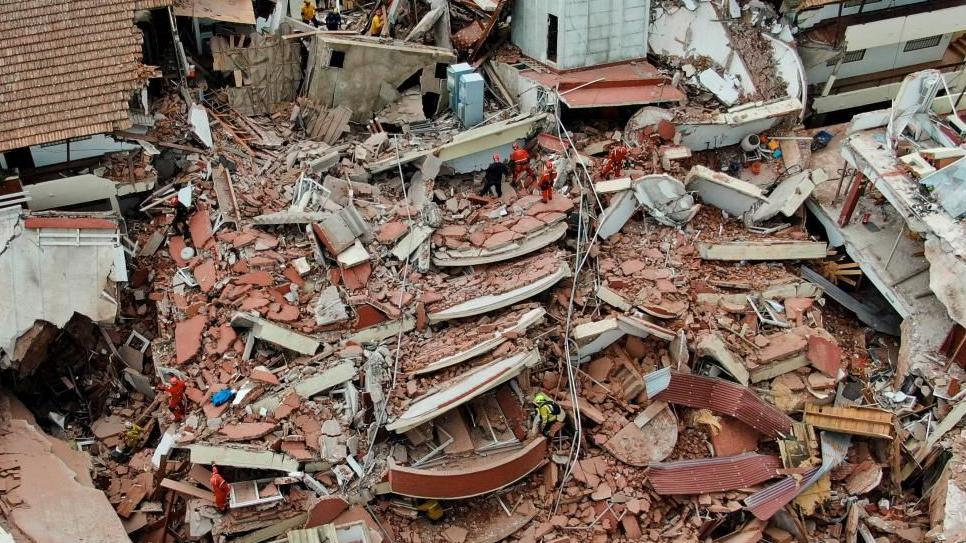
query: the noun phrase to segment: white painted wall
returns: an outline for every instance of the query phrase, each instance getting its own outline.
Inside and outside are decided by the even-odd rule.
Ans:
[[[966,30],[966,4],[923,13],[848,26],[845,32],[845,42],[849,51],[879,47],[942,34],[950,34]]]
[[[837,79],[841,79],[891,70],[913,65],[937,61],[942,58],[953,34],[943,35],[938,45],[928,48],[904,52],[905,42],[867,49],[862,60],[853,62],[842,63],[837,74]],[[828,49],[802,46],[799,51],[805,66],[808,83],[813,84],[825,82],[834,70],[834,66],[828,66],[826,62],[835,56],[836,52]]]
[[[838,17],[839,3],[823,6],[817,9],[804,11],[798,13],[796,22],[799,28],[804,29],[810,28],[823,21]],[[863,13],[871,12],[901,6],[923,2],[925,0],[867,0],[866,4],[862,9]],[[856,5],[851,7],[843,7],[842,12],[843,15],[850,15],[858,13],[860,6]],[[794,18],[795,12],[792,10],[785,15]]]
[[[514,3],[512,32],[511,39],[526,54],[542,62],[563,69],[569,69],[647,57],[650,0],[528,0]],[[552,14],[558,17],[557,62],[551,62],[547,57],[548,16]]]
[[[824,97],[816,96],[811,105],[812,112],[819,114],[858,107],[865,105],[892,100],[896,97],[901,81],[893,83],[834,94]],[[951,72],[942,74],[954,101],[966,84],[966,75],[962,72]],[[940,113],[950,113],[952,108],[948,97],[944,96],[935,99],[933,103],[933,111]]]

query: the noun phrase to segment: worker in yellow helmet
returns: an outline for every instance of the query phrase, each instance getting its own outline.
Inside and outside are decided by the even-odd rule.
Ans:
[[[426,518],[433,522],[438,522],[444,517],[445,511],[438,500],[427,500],[418,506],[417,510],[424,514]]]
[[[551,437],[562,427],[567,415],[560,406],[548,396],[542,392],[538,392],[534,397],[533,402],[539,417],[541,432],[544,436]]]

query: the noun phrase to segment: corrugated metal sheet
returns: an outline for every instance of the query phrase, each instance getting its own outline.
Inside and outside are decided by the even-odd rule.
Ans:
[[[724,491],[751,486],[776,477],[777,471],[782,465],[779,457],[754,453],[745,453],[733,456],[678,461],[651,465],[648,470],[648,479],[659,494],[700,494]]]
[[[851,440],[851,435],[828,432],[822,432],[822,465],[806,472],[802,478],[796,478],[790,476],[750,496],[744,500],[746,508],[761,520],[768,520],[788,503],[823,476],[841,463],[847,454]]]
[[[734,417],[762,433],[770,436],[787,435],[791,430],[793,420],[776,408],[766,403],[746,387],[721,379],[681,373],[672,373],[669,386],[654,398],[675,404],[707,409]]]

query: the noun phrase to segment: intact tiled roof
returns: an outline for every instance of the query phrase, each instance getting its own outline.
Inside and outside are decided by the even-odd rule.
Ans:
[[[131,127],[128,117],[128,99],[137,88],[141,54],[141,35],[134,23],[135,7],[145,5],[143,0],[79,0],[70,2],[9,0],[0,0],[0,151]]]

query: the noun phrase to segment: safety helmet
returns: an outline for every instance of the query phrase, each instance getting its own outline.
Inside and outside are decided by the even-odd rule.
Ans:
[[[533,403],[539,405],[546,403],[551,402],[551,400],[548,396],[541,392],[539,392],[534,396]]]
[[[499,162],[501,161],[501,157],[498,153],[494,153],[492,156],[493,163],[494,162]]]

